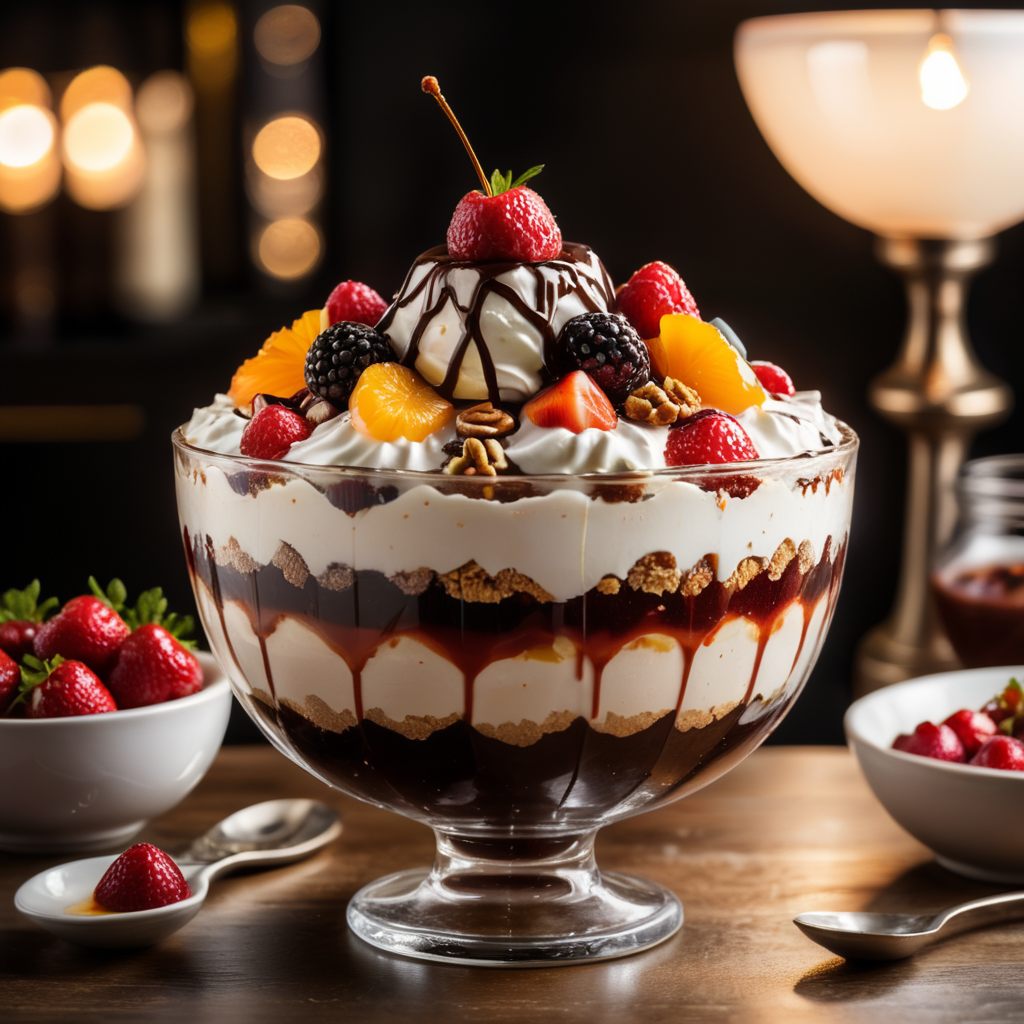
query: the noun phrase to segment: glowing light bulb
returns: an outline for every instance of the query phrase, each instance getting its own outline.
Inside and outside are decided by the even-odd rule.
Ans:
[[[921,65],[919,75],[922,92],[922,100],[928,107],[938,110],[945,110],[953,108],[963,101],[969,90],[967,83],[952,52],[952,41],[949,36],[941,33],[935,35],[929,42],[928,53]]]
[[[0,116],[0,164],[13,168],[26,168],[42,160],[52,149],[56,137],[50,115],[39,106],[23,104],[6,109]]]
[[[285,180],[299,177],[312,169],[320,158],[321,144],[318,130],[308,119],[296,116],[284,116],[271,121],[260,130],[253,143],[252,153],[256,166],[271,178]]]

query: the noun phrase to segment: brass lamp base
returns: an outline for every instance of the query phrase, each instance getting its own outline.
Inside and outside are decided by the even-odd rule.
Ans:
[[[929,575],[937,552],[950,540],[957,518],[954,484],[973,434],[1004,419],[1013,405],[1010,387],[980,366],[967,334],[965,317],[967,285],[973,274],[995,257],[992,239],[938,240],[878,238],[876,251],[881,261],[899,272],[905,278],[909,309],[908,327],[899,355],[892,366],[870,384],[869,399],[876,411],[908,434],[907,492],[902,555],[896,600],[888,618],[864,637],[857,651],[854,669],[854,697],[913,676],[960,667],[937,619],[929,588]]]

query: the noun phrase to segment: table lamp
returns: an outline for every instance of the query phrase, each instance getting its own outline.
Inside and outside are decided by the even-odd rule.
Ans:
[[[1010,388],[979,365],[965,328],[966,289],[971,275],[994,258],[994,234],[1024,218],[1024,11],[894,10],[813,13],[760,18],[741,23],[735,38],[735,60],[744,97],[763,136],[787,171],[814,197],[838,215],[877,234],[877,257],[905,278],[909,308],[908,327],[895,363],[870,384],[869,398],[875,410],[908,434],[907,496],[899,584],[891,616],[862,640],[855,663],[854,690],[858,695],[918,674],[958,667],[956,658],[936,619],[927,582],[935,551],[948,540],[957,518],[953,485],[973,434],[1005,418],[1013,404]]]

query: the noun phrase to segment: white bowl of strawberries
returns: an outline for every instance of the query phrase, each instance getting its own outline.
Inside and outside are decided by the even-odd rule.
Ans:
[[[91,581],[95,593],[74,598],[47,620],[56,602],[38,604],[38,582],[23,591],[8,591],[0,597],[0,775],[9,781],[0,791],[0,851],[49,853],[98,850],[124,843],[151,819],[175,806],[202,779],[221,745],[232,701],[228,682],[210,654],[187,651],[176,635],[188,629],[189,620],[166,614],[166,602],[159,590],[147,591],[131,609],[125,605],[124,587],[115,580],[104,593]]]
[[[848,709],[845,719],[846,736],[874,793],[892,817],[913,836],[933,850],[939,863],[952,871],[984,881],[1024,885],[1024,741],[1024,693],[1014,679],[1024,679],[1024,667],[996,667],[937,674],[889,686],[859,699]]]

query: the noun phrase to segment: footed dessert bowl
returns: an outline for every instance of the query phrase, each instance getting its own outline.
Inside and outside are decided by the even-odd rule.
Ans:
[[[649,881],[597,869],[592,846],[599,827],[690,794],[732,768],[768,736],[794,702],[814,665],[835,608],[848,540],[858,439],[840,423],[840,442],[820,451],[782,458],[622,473],[483,476],[325,466],[212,453],[174,435],[178,507],[191,578],[206,633],[242,704],[278,750],[332,787],[430,826],[438,839],[434,866],[382,878],[362,889],[349,904],[348,923],[368,943],[411,956],[483,964],[542,964],[606,958],[630,953],[666,939],[682,925],[682,907],[675,895]]]

